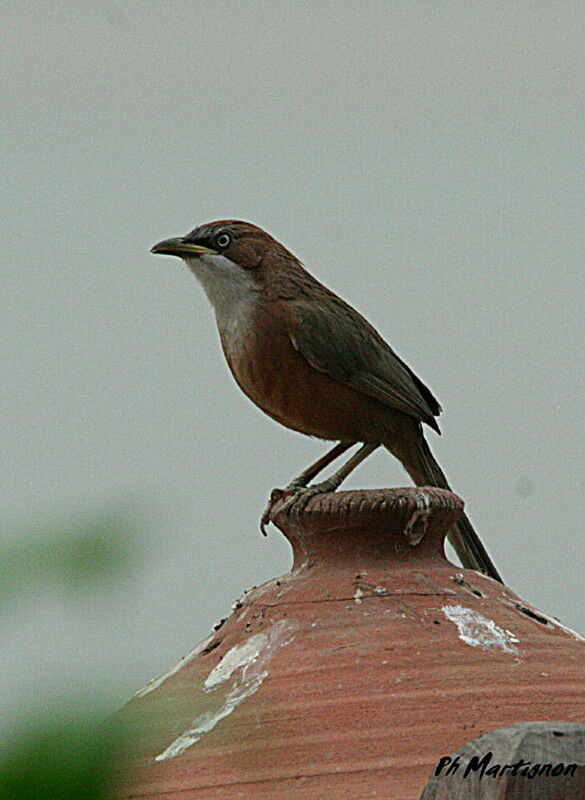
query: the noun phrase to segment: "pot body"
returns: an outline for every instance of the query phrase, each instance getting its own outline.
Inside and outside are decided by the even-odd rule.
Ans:
[[[274,520],[292,544],[295,564],[291,573],[246,593],[229,619],[166,675],[153,680],[119,713],[138,726],[143,735],[140,751],[129,769],[120,796],[176,800],[202,798],[293,800],[309,798],[412,800],[419,797],[438,760],[481,734],[518,722],[556,720],[585,723],[585,689],[582,679],[585,645],[581,637],[529,605],[504,586],[473,571],[453,566],[444,556],[444,536],[461,511],[462,502],[451,493],[431,488],[342,492],[314,497],[300,518],[274,514]],[[407,543],[403,530],[414,521],[426,529],[421,543],[414,547]]]

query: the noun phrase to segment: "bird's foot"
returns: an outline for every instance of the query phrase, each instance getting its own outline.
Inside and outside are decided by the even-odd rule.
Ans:
[[[306,486],[294,483],[289,484],[285,489],[273,489],[266,507],[261,517],[260,526],[261,532],[266,536],[266,527],[271,521],[270,515],[273,505],[287,495],[288,496],[284,503],[279,509],[279,513],[291,513],[298,516],[303,512],[309,500],[315,495],[335,491],[339,485],[337,481],[329,479],[308,487]]]
[[[333,491],[337,488],[337,483],[330,480],[326,480],[308,487],[302,486],[289,486],[285,491],[286,494],[290,494],[279,510],[279,513],[292,513],[298,516],[303,512],[308,502],[313,496]]]
[[[423,491],[417,493],[415,497],[416,509],[413,513],[404,530],[404,535],[408,543],[413,547],[419,544],[424,537],[427,531],[429,518],[431,509],[431,501],[428,495]]]

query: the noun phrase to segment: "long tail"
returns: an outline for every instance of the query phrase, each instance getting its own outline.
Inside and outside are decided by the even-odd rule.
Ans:
[[[463,513],[456,525],[449,531],[448,538],[455,550],[464,567],[477,570],[503,583],[503,580],[466,515]],[[411,469],[408,463],[404,464],[411,477],[417,485],[430,485],[445,489],[450,490],[448,482],[439,465],[435,459],[421,430],[417,444],[418,466]]]

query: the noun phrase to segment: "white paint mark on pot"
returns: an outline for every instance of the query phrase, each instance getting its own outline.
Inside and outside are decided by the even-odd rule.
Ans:
[[[226,694],[219,693],[217,707],[203,713],[193,721],[192,725],[168,746],[155,760],[162,761],[179,755],[217,725],[217,723],[232,713],[241,703],[256,692],[269,673],[268,665],[272,656],[280,647],[288,644],[292,641],[297,624],[291,620],[281,620],[262,633],[256,634],[230,649],[208,675],[204,683],[204,691],[211,694],[215,692],[227,682],[231,680],[231,686]]]
[[[519,641],[513,633],[500,627],[492,620],[472,609],[459,605],[446,605],[441,608],[445,616],[457,626],[460,639],[468,645],[485,649],[497,648],[505,652],[514,653],[518,652],[516,645]]]
[[[204,687],[208,690],[230,678],[234,671],[237,669],[243,668],[257,661],[259,656],[269,643],[269,638],[267,634],[262,633],[251,636],[248,640],[233,647],[225,654],[220,662],[210,672],[204,683]]]
[[[416,493],[415,498],[416,509],[412,515],[404,530],[404,535],[408,543],[413,547],[419,544],[426,534],[432,505],[432,501],[429,495],[425,492],[421,490]]]
[[[179,755],[200,739],[202,735],[212,730],[220,720],[231,714],[236,707],[248,697],[252,695],[259,687],[267,673],[256,676],[245,685],[235,687],[225,698],[221,706],[215,711],[206,712],[198,717],[193,723],[192,727],[185,731],[160,754],[156,756],[155,761],[162,761]]]

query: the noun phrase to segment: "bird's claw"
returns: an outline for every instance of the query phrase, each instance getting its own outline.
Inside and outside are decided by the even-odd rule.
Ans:
[[[278,513],[289,513],[299,516],[304,510],[308,502],[313,496],[327,492],[334,491],[336,487],[327,481],[320,483],[308,487],[296,484],[291,484],[284,489],[273,489],[269,500],[260,520],[260,528],[263,535],[267,536],[266,529],[267,525],[271,522],[271,511],[275,503],[282,499],[285,495],[289,495],[279,509]]]
[[[260,528],[262,535],[266,537],[268,535],[266,529],[271,521],[270,513],[275,503],[282,498],[286,490],[276,488],[271,491],[269,499],[260,519]]]

